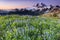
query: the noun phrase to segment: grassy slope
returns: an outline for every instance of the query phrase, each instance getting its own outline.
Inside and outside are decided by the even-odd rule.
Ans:
[[[35,16],[25,16],[13,15],[15,16],[11,15],[9,16],[0,16],[0,40],[60,40],[60,19],[54,18],[45,17]]]

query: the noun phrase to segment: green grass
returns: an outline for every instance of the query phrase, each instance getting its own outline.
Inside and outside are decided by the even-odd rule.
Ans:
[[[48,17],[32,16],[23,16],[15,15],[11,15],[9,16],[0,16],[0,40],[60,40],[60,19]]]

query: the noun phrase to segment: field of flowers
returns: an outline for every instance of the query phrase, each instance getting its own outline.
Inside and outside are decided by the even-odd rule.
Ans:
[[[23,16],[15,15],[12,15],[8,16],[0,16],[0,40],[60,40],[60,19],[54,18],[43,17],[37,16]]]

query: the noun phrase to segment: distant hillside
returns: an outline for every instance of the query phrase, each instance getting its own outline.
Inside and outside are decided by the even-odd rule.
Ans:
[[[56,7],[55,7],[47,13],[42,15],[42,16],[51,17],[59,17],[60,19],[60,8]]]

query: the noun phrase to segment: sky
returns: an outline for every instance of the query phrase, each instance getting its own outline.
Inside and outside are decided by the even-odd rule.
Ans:
[[[26,8],[31,7],[37,3],[41,3],[41,2],[46,4],[47,5],[51,5],[49,4],[56,5],[60,5],[60,0],[0,0],[0,9],[9,9],[22,8]]]

